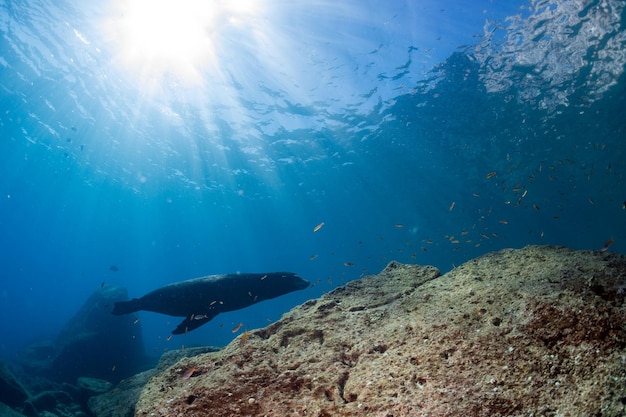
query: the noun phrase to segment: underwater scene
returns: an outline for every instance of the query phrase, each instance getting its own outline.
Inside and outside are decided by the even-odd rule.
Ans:
[[[477,0],[471,1],[106,0],[0,0],[0,416],[343,415],[621,415],[626,412],[626,2],[624,0]],[[454,357],[493,341],[436,334],[459,317],[471,320],[463,329],[509,341],[505,351],[526,362],[517,387],[529,378],[560,403],[546,405],[527,391],[505,398],[505,378]],[[432,352],[448,366],[475,370],[489,384],[489,399],[438,374],[441,366],[399,346],[431,344],[441,348]],[[406,362],[417,369],[401,377],[410,387],[379,386],[370,376]],[[239,381],[234,388],[201,386],[203,378]],[[145,384],[151,378],[166,392],[180,393],[180,402]],[[571,383],[570,398],[545,389]],[[442,389],[474,408],[455,409],[460,402],[441,398]],[[592,356],[585,372],[570,366]],[[271,380],[277,385],[263,388],[253,381]],[[540,345],[517,345],[522,337]],[[299,363],[320,363],[319,371]]]

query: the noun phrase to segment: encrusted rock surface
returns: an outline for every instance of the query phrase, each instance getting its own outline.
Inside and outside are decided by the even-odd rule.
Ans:
[[[137,417],[180,416],[313,416],[317,417],[354,416],[621,416],[626,415],[626,257],[616,254],[593,251],[575,251],[564,248],[530,246],[520,250],[505,250],[479,257],[442,276],[435,268],[392,263],[378,275],[363,278],[294,309],[269,327],[242,335],[221,351],[184,359],[152,378],[143,391],[136,408]]]

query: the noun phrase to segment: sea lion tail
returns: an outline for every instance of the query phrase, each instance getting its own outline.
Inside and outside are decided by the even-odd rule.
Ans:
[[[113,309],[112,314],[114,315],[118,315],[129,314],[141,310],[140,300],[137,298],[128,301],[116,302]]]

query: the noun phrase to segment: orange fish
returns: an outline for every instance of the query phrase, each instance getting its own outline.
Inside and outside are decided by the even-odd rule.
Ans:
[[[600,252],[605,252],[614,242],[614,241],[613,237],[605,242],[603,246],[600,250],[602,251]]]
[[[319,223],[317,226],[314,227],[313,232],[317,232],[324,226],[324,222]]]
[[[232,333],[236,333],[242,326],[243,323],[240,322],[239,324],[234,327],[231,331]]]
[[[496,172],[494,171],[490,172],[486,175],[487,180],[488,179],[489,179],[496,175]]]
[[[242,347],[246,342],[250,335],[250,332],[246,330],[242,335],[240,338],[239,343],[239,347]]]
[[[195,367],[192,367],[192,368],[188,370],[183,374],[182,379],[185,380],[189,379],[193,374],[195,371]]]

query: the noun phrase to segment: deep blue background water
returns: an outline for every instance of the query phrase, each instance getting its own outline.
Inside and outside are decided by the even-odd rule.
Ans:
[[[381,270],[390,260],[435,265],[444,272],[467,260],[493,250],[536,244],[554,244],[583,249],[599,249],[610,237],[616,241],[610,249],[623,253],[626,244],[625,175],[626,137],[624,1],[515,1],[437,2],[289,2],[259,0],[254,11],[236,11],[217,1],[220,23],[206,29],[212,59],[198,62],[192,77],[174,65],[153,73],[147,63],[125,60],[123,35],[115,24],[122,16],[114,3],[86,7],[78,1],[0,1],[0,356],[13,357],[25,343],[56,334],[101,283],[124,286],[135,297],[167,283],[217,273],[291,270],[314,283],[311,288],[237,312],[222,315],[188,335],[165,340],[180,319],[140,312],[147,352],[155,354],[193,344],[223,345],[233,337],[231,329],[240,322],[248,329],[263,327],[293,306],[351,280]]]

